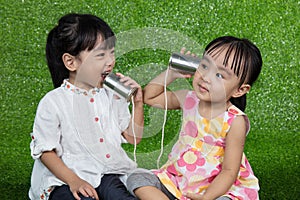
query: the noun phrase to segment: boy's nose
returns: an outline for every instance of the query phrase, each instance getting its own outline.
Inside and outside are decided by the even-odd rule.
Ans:
[[[109,56],[106,62],[106,65],[109,66],[113,65],[113,64],[115,61],[115,57],[113,56]]]

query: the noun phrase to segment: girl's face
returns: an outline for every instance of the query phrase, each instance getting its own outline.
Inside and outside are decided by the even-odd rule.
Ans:
[[[225,57],[225,50],[224,53],[221,53],[213,57],[207,54],[204,55],[196,72],[194,76],[193,83],[193,87],[199,99],[203,101],[214,103],[226,103],[235,93],[239,88],[239,78],[234,74],[233,70],[228,67],[223,65],[224,55]],[[228,65],[231,66],[232,61],[229,57]]]
[[[82,88],[86,89],[90,89],[96,87],[102,87],[104,80],[108,73],[112,72],[113,68],[115,64],[115,60],[114,47],[109,49],[107,47],[100,37],[95,47],[91,51],[86,50],[81,52],[76,60],[77,60],[78,66],[76,72],[75,85]]]

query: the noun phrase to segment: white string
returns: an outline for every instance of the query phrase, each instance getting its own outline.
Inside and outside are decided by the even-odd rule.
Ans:
[[[132,107],[132,131],[134,139],[134,159],[135,163],[137,159],[136,158],[136,150],[137,146],[136,142],[137,144],[136,140],[136,136],[134,128],[134,113],[135,109],[134,100],[133,101],[134,97],[134,96],[131,97]]]
[[[165,104],[164,117],[162,129],[161,144],[161,148],[160,153],[157,160],[157,167],[159,170],[159,163],[163,153],[164,149],[164,137],[165,127],[167,116],[167,100],[168,102],[167,95],[167,78],[169,70],[169,66],[166,71],[164,82],[164,90]]]

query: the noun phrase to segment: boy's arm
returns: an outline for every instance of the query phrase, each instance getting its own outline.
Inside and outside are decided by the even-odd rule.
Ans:
[[[128,128],[122,133],[123,137],[130,143],[133,144],[135,143],[135,139],[136,137],[136,142],[137,144],[141,141],[143,133],[144,123],[144,117],[143,98],[143,94],[141,86],[135,81],[129,77],[119,73],[116,74],[121,77],[120,81],[124,83],[124,85],[129,85],[133,88],[137,88],[137,91],[133,99],[133,106],[131,118]],[[134,118],[134,128],[132,125],[132,118]]]
[[[59,179],[69,185],[70,189],[73,194],[73,195],[76,200],[81,200],[77,193],[80,193],[86,197],[93,197],[98,200],[99,199],[97,194],[95,190],[90,184],[83,180],[79,177],[70,169],[69,169],[57,155],[55,151],[53,150],[54,151],[49,151],[43,152],[43,153],[40,158],[41,162]]]
[[[134,109],[131,111],[133,112],[131,118],[128,128],[122,133],[124,138],[130,143],[133,144],[135,143],[134,139],[136,138],[136,142],[137,144],[141,141],[143,133],[144,123],[144,117],[143,106],[143,102],[141,101],[139,102],[134,102]],[[132,119],[134,116],[134,130],[132,130]],[[135,134],[135,138],[134,136]]]

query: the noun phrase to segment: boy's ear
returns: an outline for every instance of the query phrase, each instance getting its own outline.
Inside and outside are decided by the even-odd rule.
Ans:
[[[64,53],[62,56],[62,59],[65,66],[69,71],[76,71],[77,68],[75,60],[75,56],[72,56],[72,55],[68,53]]]
[[[236,98],[242,96],[250,91],[251,87],[249,84],[242,84],[236,91],[232,96],[232,97]]]

